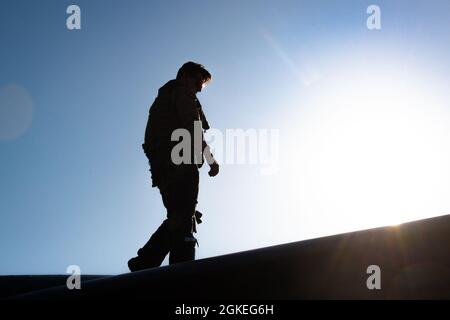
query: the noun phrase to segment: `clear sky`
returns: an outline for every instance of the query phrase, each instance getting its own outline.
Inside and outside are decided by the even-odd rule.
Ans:
[[[211,179],[202,169],[198,209],[204,213],[204,223],[199,225],[197,259],[260,247],[401,222],[450,213],[450,108],[449,101],[450,59],[450,2],[446,0],[420,1],[137,1],[1,0],[0,10],[0,274],[30,274],[65,273],[68,265],[79,265],[83,273],[113,274],[127,272],[126,262],[160,224],[165,215],[158,191],[152,188],[146,160],[141,148],[149,108],[159,87],[174,77],[179,67],[188,60],[202,63],[213,74],[213,80],[199,96],[212,127],[223,132],[227,129],[279,130],[278,157],[278,170],[263,175],[260,164],[222,164],[220,176]],[[66,7],[76,3],[81,9],[81,30],[66,29]],[[368,30],[366,8],[373,3],[381,8],[381,30]]]

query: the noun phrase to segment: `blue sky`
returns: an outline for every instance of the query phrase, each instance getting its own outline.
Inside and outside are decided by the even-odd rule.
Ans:
[[[77,1],[4,1],[0,3],[0,178],[0,274],[31,274],[64,273],[69,265],[79,265],[83,273],[115,274],[127,271],[126,262],[148,238],[165,216],[158,191],[151,188],[147,162],[140,148],[147,119],[148,109],[161,85],[173,78],[181,64],[189,60],[202,63],[213,75],[213,81],[199,96],[211,125],[217,129],[279,129],[279,170],[271,175],[262,175],[259,166],[224,164],[219,177],[211,178],[202,172],[198,209],[205,214],[204,223],[199,226],[197,258],[201,258],[265,246],[450,213],[449,128],[450,32],[448,18],[450,3],[446,1]],[[81,7],[82,30],[69,31],[66,27],[66,8],[73,3]],[[381,9],[382,30],[368,30],[366,7],[376,3]]]

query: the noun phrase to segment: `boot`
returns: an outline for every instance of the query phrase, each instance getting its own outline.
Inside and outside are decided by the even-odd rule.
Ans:
[[[191,261],[195,260],[195,247],[197,243],[197,239],[193,236],[189,236],[177,241],[174,241],[172,246],[171,246],[169,258],[169,264],[173,264],[182,262]]]
[[[142,248],[138,250],[138,256],[133,258],[128,261],[128,267],[132,272],[150,268],[159,267],[168,253],[170,248],[170,236],[167,225],[167,220],[165,220],[157,230],[151,237],[147,243]]]

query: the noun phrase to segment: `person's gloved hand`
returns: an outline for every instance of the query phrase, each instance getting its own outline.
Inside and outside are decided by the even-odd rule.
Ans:
[[[210,163],[210,168],[209,173],[208,171],[209,176],[213,177],[217,175],[219,172],[219,165],[215,160],[211,165]]]

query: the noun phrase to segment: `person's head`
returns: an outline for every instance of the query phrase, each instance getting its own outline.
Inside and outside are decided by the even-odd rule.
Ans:
[[[200,92],[205,84],[211,80],[211,74],[205,69],[203,65],[189,61],[184,64],[178,71],[176,79],[182,81],[189,89],[195,93]]]

